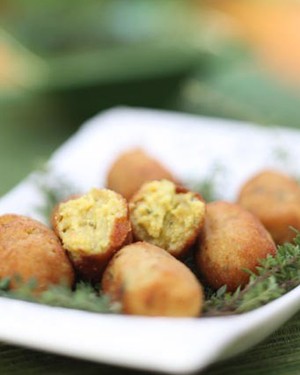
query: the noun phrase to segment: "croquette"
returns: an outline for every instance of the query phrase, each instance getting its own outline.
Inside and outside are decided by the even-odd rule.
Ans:
[[[123,248],[114,256],[103,274],[102,285],[103,292],[109,296],[112,300],[121,303],[123,313],[134,315],[176,317],[195,317],[200,314],[203,304],[203,293],[201,285],[192,272],[182,263],[162,249],[153,245],[143,242],[137,242]]]
[[[207,204],[207,209],[204,228],[200,236],[199,246],[196,252],[196,262],[202,278],[212,289],[217,289],[226,284],[228,291],[234,291],[239,286],[243,287],[249,282],[249,274],[243,270],[248,269],[255,273],[260,259],[265,258],[268,254],[275,255],[276,251],[276,247],[270,235],[264,227],[256,217],[238,205],[225,202],[217,201]]]
[[[53,231],[41,223],[30,218],[23,216],[12,214],[0,216],[0,279],[7,277],[11,278],[11,288],[15,289],[21,286],[22,283],[26,283],[30,280],[34,280],[36,284],[34,288],[34,292],[40,292],[48,289],[50,285],[63,283],[65,285],[71,287],[74,282],[74,270],[59,240]]]
[[[98,189],[94,188],[88,193],[79,197],[60,203],[54,212],[53,219],[53,226],[61,241],[64,248],[68,253],[79,276],[85,280],[92,281],[100,281],[101,275],[108,262],[115,252],[123,246],[131,241],[131,227],[129,218],[128,205],[124,198],[115,192],[107,189]]]
[[[148,242],[164,249],[176,257],[182,257],[195,241],[204,222],[205,212],[205,204],[201,196],[197,193],[191,192],[184,188],[178,186],[167,180],[146,182],[129,202],[130,215],[133,231],[134,239]]]
[[[300,188],[296,180],[280,172],[270,170],[266,170],[256,175],[246,182],[241,189],[237,202],[246,209],[256,215],[270,233],[277,244],[281,244],[292,241],[295,236],[295,232],[290,227],[300,230]]]
[[[141,149],[137,148],[138,149],[133,149],[121,154],[113,164],[108,172],[106,185],[108,189],[116,191],[129,200],[133,195],[145,182],[153,180],[166,179],[171,181],[175,181],[174,176],[158,161],[147,154]]]

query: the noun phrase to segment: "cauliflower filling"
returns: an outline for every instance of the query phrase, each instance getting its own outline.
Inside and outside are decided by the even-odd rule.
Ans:
[[[176,192],[176,185],[169,181],[163,180],[161,181],[153,181],[144,185],[134,201],[130,204],[132,222],[139,235],[144,241],[148,241],[167,250],[175,251],[184,247],[188,238],[192,236],[199,227],[204,218],[205,210],[205,204],[199,199],[195,193],[191,192],[180,193]]]
[[[116,219],[126,216],[126,208],[118,195],[112,191],[104,189],[92,189],[89,193],[79,198],[70,200],[60,204],[58,215],[58,223],[57,227],[64,247],[71,252],[84,252],[90,254],[97,254],[105,252],[110,242],[111,236],[114,230]]]

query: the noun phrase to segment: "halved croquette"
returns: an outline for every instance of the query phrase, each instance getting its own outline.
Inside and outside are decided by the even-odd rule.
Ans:
[[[205,204],[200,195],[178,186],[172,182],[167,180],[161,180],[145,183],[138,192],[134,195],[129,204],[130,212],[130,217],[132,224],[134,237],[138,240],[142,240],[163,248],[176,257],[181,257],[195,241],[204,222],[205,212]]]
[[[122,196],[108,189],[92,189],[89,193],[62,203],[55,209],[53,220],[54,228],[61,240],[64,247],[68,252],[76,270],[81,277],[87,280],[96,281],[100,281],[102,272],[107,263],[114,253],[130,240],[131,234],[131,227],[129,219],[127,202]]]

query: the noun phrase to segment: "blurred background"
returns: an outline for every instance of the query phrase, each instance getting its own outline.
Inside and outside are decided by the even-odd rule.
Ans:
[[[46,159],[85,120],[102,110],[120,105],[138,106],[165,109],[197,114],[250,121],[269,126],[276,124],[292,127],[300,127],[300,2],[293,0],[206,0],[72,0],[0,0],[0,195],[7,191]]]

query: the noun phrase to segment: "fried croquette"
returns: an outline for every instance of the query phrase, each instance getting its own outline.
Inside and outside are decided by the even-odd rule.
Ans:
[[[115,192],[107,189],[92,189],[90,192],[77,198],[60,203],[54,212],[53,220],[53,225],[55,230],[62,242],[63,246],[67,251],[79,276],[86,280],[93,281],[100,281],[103,270],[114,253],[127,243],[131,242],[131,227],[130,223],[127,203],[123,197]]]
[[[245,286],[249,280],[249,274],[243,270],[248,269],[255,273],[260,259],[264,258],[269,254],[274,255],[276,252],[276,247],[270,235],[264,227],[256,217],[238,205],[219,201],[207,204],[207,209],[204,227],[200,237],[199,246],[196,253],[196,260],[198,268],[203,279],[212,289],[217,289],[226,284],[228,291],[233,291],[239,286]]]
[[[183,256],[195,241],[204,222],[205,212],[205,204],[200,195],[177,186],[172,182],[165,180],[146,182],[130,201],[129,205],[131,222],[135,239],[151,243],[164,249],[174,256],[179,257]]]
[[[282,173],[270,170],[266,170],[258,174],[246,182],[241,190],[237,201],[243,207],[257,216],[270,233],[277,244],[281,244],[292,241],[295,236],[295,232],[290,227],[300,230],[300,188],[296,180]]]
[[[175,181],[174,176],[159,162],[147,154],[142,149],[134,149],[121,154],[113,164],[108,173],[106,186],[110,189],[116,191],[129,200],[133,195],[145,182],[153,180],[166,179],[171,181]]]
[[[202,287],[192,272],[182,263],[160,248],[144,242],[137,242],[123,248],[114,256],[103,274],[102,285],[103,291],[114,301],[120,302],[124,313],[134,315],[181,317],[195,317],[199,315],[201,311],[203,303],[203,296]]]
[[[48,289],[51,284],[63,284],[70,287],[74,284],[74,270],[59,240],[53,231],[41,223],[27,217],[12,214],[0,216],[0,278],[11,277],[10,287],[16,289],[24,283],[34,280],[36,284],[34,291],[38,293]]]

